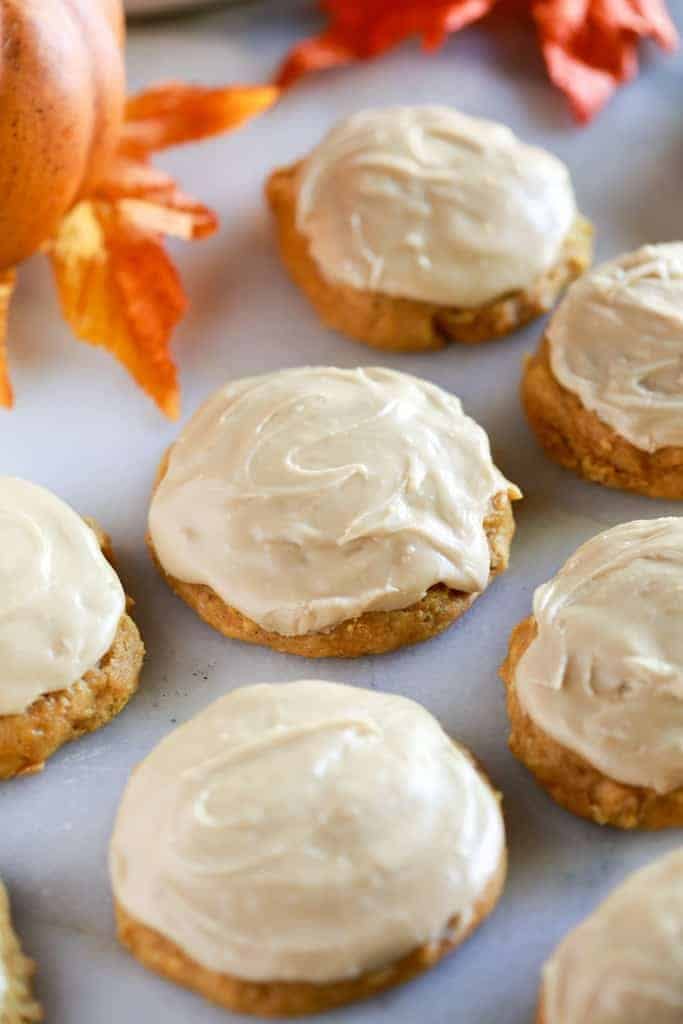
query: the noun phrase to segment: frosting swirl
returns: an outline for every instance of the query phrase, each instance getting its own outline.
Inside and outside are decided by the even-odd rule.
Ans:
[[[118,577],[103,555],[93,531],[71,508],[45,489],[16,478],[0,477],[0,715],[20,714],[41,695],[66,688],[80,679],[109,650],[125,607],[125,596]]]
[[[612,779],[666,793],[683,785],[683,630],[681,626],[681,595],[683,591],[683,518],[662,518],[625,523],[598,535],[579,548],[554,578],[535,591],[533,607],[538,632],[518,663],[514,681],[519,700],[531,718],[560,743],[579,754]]]
[[[237,381],[220,390],[195,415],[171,451],[168,469],[153,498],[149,519],[151,539],[164,570],[181,581],[208,585],[226,602],[268,630],[291,636],[319,631],[371,610],[393,610],[410,606],[438,582],[468,593],[481,591],[489,580],[490,554],[483,522],[494,494],[520,495],[493,465],[485,432],[463,413],[459,400],[425,381],[386,369],[303,368]]]
[[[543,969],[542,998],[545,1024],[667,1024],[679,1024],[683,1018],[683,851],[677,850],[632,875],[607,898],[590,917],[567,936]]]
[[[460,307],[476,307],[508,293],[527,288],[556,261],[577,212],[568,170],[561,161],[544,150],[521,143],[505,125],[473,118],[449,108],[437,106],[408,106],[362,111],[336,125],[301,165],[298,183],[297,227],[308,239],[312,256],[324,277],[359,289]]]
[[[212,970],[254,980],[304,980],[321,983],[354,976],[394,961],[423,943],[441,939],[450,927],[463,934],[471,922],[474,906],[501,866],[505,844],[502,818],[497,798],[463,750],[451,742],[430,714],[406,698],[316,681],[248,686],[225,696],[161,742],[132,775],[123,798],[112,839],[110,864],[115,897],[131,915],[175,942],[196,961]]]
[[[645,246],[597,268],[574,283],[557,309],[548,328],[551,367],[557,380],[581,399],[583,405],[637,448],[651,453],[666,446],[683,446],[683,242]]]

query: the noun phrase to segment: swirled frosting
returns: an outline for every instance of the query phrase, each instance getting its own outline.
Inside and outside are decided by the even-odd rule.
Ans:
[[[286,684],[248,686],[221,699],[162,741],[133,774],[124,793],[112,838],[110,863],[115,898],[130,915],[173,941],[195,961],[214,971],[260,981],[299,980],[323,983],[357,975],[392,962],[419,945],[464,932],[473,920],[474,907],[503,863],[505,839],[499,802],[466,753],[448,738],[430,714],[405,698],[315,680]]]
[[[112,644],[125,604],[125,596],[117,576],[103,555],[92,529],[67,505],[45,489],[16,478],[0,477],[0,716],[21,713],[41,695],[69,687],[98,662]]]
[[[607,898],[590,917],[568,935],[545,966],[543,974],[542,997],[545,1024],[679,1024],[683,1019],[683,850],[679,849],[632,875]]]
[[[466,593],[482,591],[489,577],[490,554],[483,522],[493,496],[500,491],[519,495],[493,465],[485,432],[463,413],[459,400],[427,382],[387,369],[303,368],[233,382],[218,392],[199,410],[172,449],[168,469],[153,498],[149,520],[151,539],[164,570],[179,580],[209,585],[223,600],[265,628],[288,636],[323,630],[369,610],[392,610],[409,606],[439,581]]]
[[[636,447],[650,453],[667,446],[683,446],[683,242],[649,245],[600,266],[574,283],[554,315],[547,331],[552,371],[557,380],[581,399],[582,404]]]
[[[405,106],[363,111],[337,124],[302,164],[297,187],[297,227],[308,239],[311,255],[325,278],[361,289],[457,307],[475,307],[508,293],[525,289],[554,264],[577,213],[569,172],[561,161],[544,150],[523,144],[502,124],[468,117],[446,106]]]
[[[683,518],[664,518],[625,523],[594,537],[577,550],[557,575],[535,591],[533,606],[538,633],[518,663],[514,681],[519,700],[531,718],[560,743],[579,754],[612,779],[666,793],[683,785],[683,632],[681,616],[683,592]]]

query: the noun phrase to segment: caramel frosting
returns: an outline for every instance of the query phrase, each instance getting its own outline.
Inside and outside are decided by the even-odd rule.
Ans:
[[[0,715],[21,714],[40,696],[73,685],[110,649],[125,607],[125,596],[118,577],[103,555],[92,529],[67,505],[45,489],[17,478],[0,477]]]
[[[683,242],[647,246],[600,266],[574,283],[558,308],[548,329],[551,366],[556,380],[579,397],[583,405],[637,448],[651,453],[666,446],[683,446]]]
[[[207,969],[249,980],[326,982],[349,978],[393,962],[422,944],[464,934],[474,920],[475,906],[502,865],[506,843],[498,800],[465,751],[451,741],[430,714],[409,699],[320,681],[302,681],[287,684],[246,686],[222,698],[162,741],[135,771],[124,793],[111,844],[110,868],[116,901],[133,917],[177,944],[188,955]]]
[[[555,263],[577,213],[569,172],[557,157],[519,141],[505,125],[469,117],[445,106],[406,106],[363,111],[339,123],[301,165],[298,181],[297,227],[308,239],[311,254],[324,278],[363,290],[458,307],[476,307],[509,293],[526,289]]]
[[[683,585],[683,517],[628,522],[598,535],[579,548],[554,578],[535,591],[533,607],[538,632],[517,665],[514,683],[522,707],[543,730],[614,780],[666,793],[683,786],[683,630],[681,620]]]
[[[424,381],[387,369],[302,368],[232,382],[204,403],[171,451],[169,465],[152,501],[149,519],[151,540],[164,571],[184,582],[208,585],[227,603],[268,630],[289,636],[319,631],[368,611],[403,609],[418,600],[437,582],[467,593],[479,592],[488,584],[490,553],[483,521],[497,492],[519,493],[493,465],[485,432],[463,413],[459,399]]]
[[[632,875],[607,898],[589,918],[567,936],[544,968],[542,994],[544,1021],[549,1024],[679,1024],[683,1019],[683,850],[679,849]]]

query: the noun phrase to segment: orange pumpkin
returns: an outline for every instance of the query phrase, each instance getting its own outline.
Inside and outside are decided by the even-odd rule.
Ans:
[[[125,75],[123,56],[124,21],[121,0],[0,0],[0,272],[26,258],[53,234],[65,212],[98,181],[116,149],[124,113]]]

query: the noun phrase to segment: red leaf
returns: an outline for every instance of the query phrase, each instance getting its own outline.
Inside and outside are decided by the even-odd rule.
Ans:
[[[421,36],[425,49],[434,49],[441,45],[448,35],[457,31],[486,14],[495,5],[496,0],[405,0],[368,0],[362,3],[355,0],[323,0],[322,6],[329,16],[329,27],[321,34],[300,44],[292,50],[280,68],[276,80],[279,85],[286,87],[308,72],[377,56],[413,36]]]
[[[296,46],[281,65],[276,80],[281,86],[288,86],[307,73],[379,55],[409,37],[420,36],[426,50],[440,46],[448,35],[481,18],[495,6],[519,14],[529,11],[537,24],[543,53],[551,80],[565,93],[577,118],[583,121],[590,119],[603,105],[619,85],[637,72],[637,43],[640,38],[651,37],[663,48],[671,50],[677,46],[677,33],[662,0],[492,0],[363,0],[322,0],[321,6],[328,16],[328,26],[322,33]]]
[[[550,78],[567,96],[577,120],[589,121],[603,106],[620,85],[635,76],[638,70],[637,43],[640,38],[650,37],[667,50],[675,50],[678,40],[676,30],[666,11],[663,0],[537,0],[533,5],[533,15],[538,27],[542,50]]]

